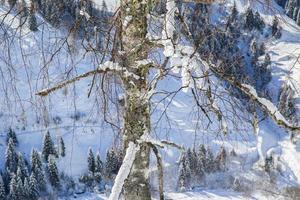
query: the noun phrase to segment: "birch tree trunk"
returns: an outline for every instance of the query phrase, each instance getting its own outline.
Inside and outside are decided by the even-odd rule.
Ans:
[[[149,70],[147,66],[143,65],[139,65],[136,61],[146,59],[150,50],[149,42],[146,37],[147,31],[147,14],[150,7],[150,1],[142,0],[126,0],[121,3],[121,17],[122,21],[121,42],[122,54],[121,59],[122,67],[140,77],[138,78],[122,76],[123,85],[125,90],[124,130],[123,134],[124,140],[124,147],[127,148],[130,141],[135,142],[145,133],[143,132],[150,130],[150,115],[149,102],[146,97],[147,85],[147,78]],[[149,159],[150,151],[149,146],[143,145],[137,153],[133,166],[124,186],[124,195],[126,200],[151,200],[150,188],[148,172],[149,168]]]

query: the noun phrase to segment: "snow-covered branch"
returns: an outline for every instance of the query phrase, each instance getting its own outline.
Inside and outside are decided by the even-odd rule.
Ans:
[[[170,141],[162,140],[158,140],[149,135],[150,134],[145,133],[140,139],[140,140],[137,141],[140,143],[147,143],[151,145],[157,146],[161,148],[164,148],[166,145],[174,147],[179,149],[181,150],[185,149],[183,147],[177,144]]]
[[[219,71],[216,66],[213,65],[206,62],[206,61],[202,60],[202,64],[206,66],[208,68],[220,78],[228,82],[233,86],[239,89],[250,98],[260,105],[269,115],[278,125],[291,131],[293,131],[300,130],[300,126],[295,126],[289,123],[274,104],[272,102],[265,98],[261,97],[258,96],[256,90],[250,85],[246,84],[242,84],[239,82],[235,80],[235,78]]]
[[[115,179],[115,181],[114,185],[112,189],[112,192],[109,197],[109,200],[118,200],[123,188],[124,183],[127,178],[128,177],[134,162],[136,155],[140,148],[140,145],[132,142],[130,142],[126,151],[126,153],[123,162],[117,175]]]
[[[112,61],[107,61],[99,66],[97,69],[84,73],[73,78],[62,82],[57,84],[57,85],[50,88],[44,89],[36,93],[36,95],[42,96],[46,96],[51,93],[68,85],[75,82],[87,77],[97,74],[99,74],[109,72],[118,72],[124,77],[129,77],[131,76],[135,78],[135,79],[139,79],[140,78],[136,75],[132,73],[127,71],[126,69],[121,67],[119,64],[111,62]]]
[[[170,57],[171,66],[177,67],[181,67],[182,81],[183,85],[189,87],[191,83],[190,79],[192,71],[198,70],[198,72],[202,72],[211,71],[221,79],[226,81],[230,83],[234,87],[239,89],[250,98],[252,99],[260,105],[278,125],[291,131],[300,130],[300,126],[295,126],[289,123],[273,103],[265,98],[259,97],[256,91],[252,86],[238,82],[233,76],[225,74],[224,72],[218,70],[217,66],[214,65],[203,60],[197,52],[197,47],[191,43],[190,46],[183,45],[176,45],[173,50],[173,55],[165,54],[166,57]],[[191,33],[189,29],[182,16],[179,16],[186,30],[187,37],[192,40]],[[222,120],[222,127],[225,131],[227,128],[226,121]],[[165,51],[169,50],[168,44],[164,43],[163,42]],[[175,12],[169,16],[175,17]],[[170,12],[169,8],[167,12]]]

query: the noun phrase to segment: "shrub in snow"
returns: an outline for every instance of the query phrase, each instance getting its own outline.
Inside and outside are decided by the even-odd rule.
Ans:
[[[60,175],[61,191],[66,195],[71,195],[73,194],[75,190],[75,186],[76,184],[72,177],[67,175],[68,174],[62,173]]]
[[[56,124],[57,125],[62,123],[62,121],[61,117],[57,116],[53,117],[53,121],[55,125]]]
[[[86,192],[86,189],[85,184],[81,183],[77,183],[79,184],[75,184],[75,189],[74,193],[77,194],[82,194]],[[79,180],[80,182],[81,177]]]
[[[77,111],[69,117],[71,117],[71,118],[77,121],[86,116],[87,115],[83,112]]]
[[[84,174],[79,178],[79,182],[84,183],[86,186],[91,188],[94,184],[94,174],[90,172]]]
[[[230,156],[235,157],[237,156],[237,154],[233,148],[230,152]]]

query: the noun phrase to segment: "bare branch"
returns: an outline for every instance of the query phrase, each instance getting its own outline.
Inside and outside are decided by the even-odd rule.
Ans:
[[[85,73],[63,82],[59,83],[55,86],[50,88],[39,91],[39,92],[35,94],[41,96],[46,96],[52,92],[53,92],[59,89],[63,88],[63,87],[80,80],[80,79],[99,73],[103,73],[109,71],[106,69],[97,69]]]

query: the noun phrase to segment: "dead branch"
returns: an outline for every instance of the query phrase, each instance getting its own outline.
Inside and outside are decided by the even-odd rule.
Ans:
[[[164,195],[163,178],[163,164],[161,156],[156,146],[152,145],[151,146],[151,147],[156,157],[157,161],[158,174],[159,184],[159,190],[160,200],[164,200]]]

